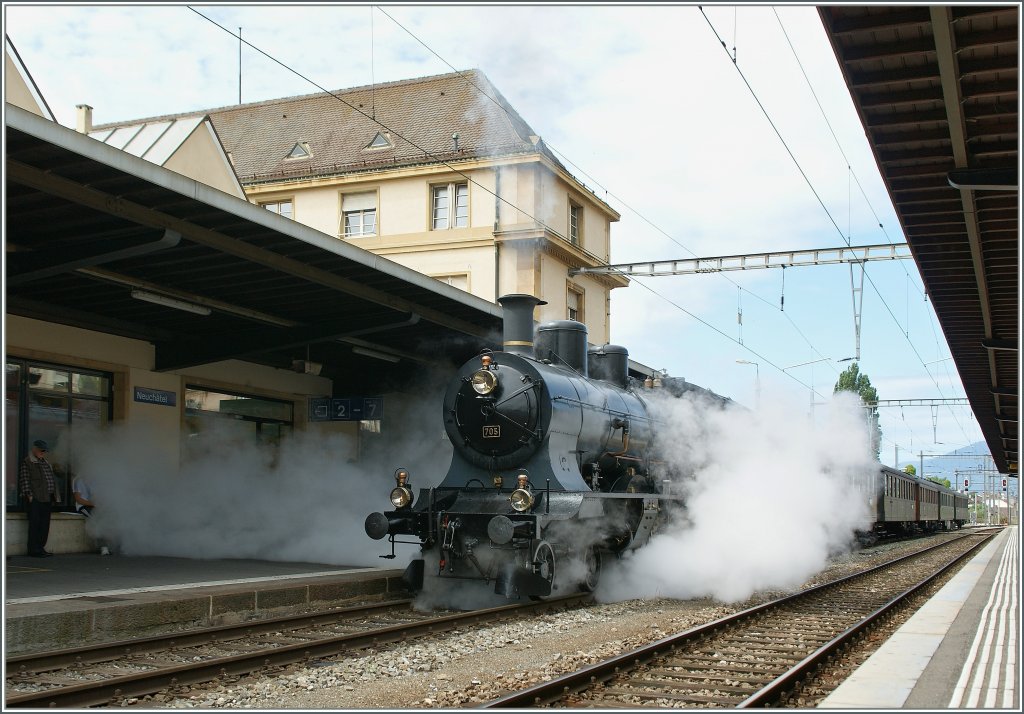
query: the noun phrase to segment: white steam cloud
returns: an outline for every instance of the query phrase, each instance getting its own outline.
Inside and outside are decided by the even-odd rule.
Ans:
[[[434,485],[442,479],[450,460],[451,446],[443,432],[438,386],[422,385],[422,390],[386,402],[391,414],[382,434],[362,435],[358,449],[353,436],[298,431],[283,438],[278,446],[257,444],[255,434],[231,419],[203,419],[202,431],[182,443],[180,466],[154,452],[167,439],[138,427],[116,426],[100,429],[80,440],[90,445],[76,448],[76,473],[88,481],[98,506],[87,526],[91,535],[127,555],[161,555],[203,559],[236,558],[402,568],[416,550],[413,546],[398,547],[395,561],[377,557],[391,551],[387,541],[373,541],[362,527],[368,513],[391,509],[387,496],[394,485],[393,472],[399,466],[410,468],[413,488]]]
[[[808,424],[805,408],[772,400],[755,413],[734,405],[722,410],[700,398],[665,399],[652,402],[652,411],[659,421],[660,454],[678,470],[671,476],[686,497],[685,512],[655,534],[647,545],[605,565],[597,595],[602,601],[658,597],[687,598],[710,597],[723,602],[741,602],[760,590],[795,588],[826,565],[829,556],[849,548],[854,530],[865,526],[870,520],[866,501],[860,488],[863,478],[877,467],[871,452],[863,411],[855,398],[841,393],[816,414],[816,424]]]

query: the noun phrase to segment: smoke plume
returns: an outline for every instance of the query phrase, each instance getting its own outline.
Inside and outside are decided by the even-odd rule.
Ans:
[[[358,440],[345,434],[296,431],[281,438],[279,445],[261,444],[243,422],[205,417],[199,433],[169,447],[179,450],[180,464],[155,451],[167,438],[137,426],[115,425],[75,437],[89,446],[76,448],[75,471],[90,484],[97,507],[88,524],[90,534],[127,555],[157,555],[205,559],[236,558],[402,568],[416,550],[413,546],[398,547],[395,561],[377,557],[391,551],[386,541],[372,541],[362,527],[368,513],[391,509],[387,496],[394,486],[393,473],[398,466],[410,469],[414,489],[436,485],[447,471],[452,447],[444,435],[440,405],[444,388],[435,383],[423,385],[398,399],[386,399],[386,420],[381,434],[362,433]]]
[[[788,406],[775,399],[756,412],[733,405],[723,409],[700,398],[658,399],[650,406],[659,423],[659,454],[672,467],[669,473],[675,491],[685,496],[685,507],[643,547],[605,565],[597,596],[605,601],[655,597],[691,598],[710,597],[725,602],[741,602],[760,590],[795,588],[826,565],[828,557],[849,547],[853,530],[869,523],[867,503],[860,489],[864,477],[878,467],[872,458],[864,416],[856,398],[841,393],[809,423],[804,407]]]

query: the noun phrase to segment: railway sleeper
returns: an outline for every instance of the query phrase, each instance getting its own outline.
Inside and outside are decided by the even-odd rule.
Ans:
[[[719,657],[686,656],[666,662],[666,666],[675,666],[699,672],[703,670],[748,673],[770,672],[777,675],[786,672],[789,668],[762,662],[738,664],[734,661],[724,661]],[[759,667],[751,666],[755,664]]]
[[[720,704],[726,706],[732,706],[744,700],[747,696],[722,696],[687,694],[668,692],[644,691],[625,688],[609,688],[602,691],[603,696],[623,696],[651,700],[666,700],[684,702]]]
[[[705,650],[699,650],[694,654],[706,656],[713,661],[724,661],[755,665],[762,661],[755,659],[760,654],[748,652],[722,653],[723,647],[717,647],[717,648]],[[797,662],[801,661],[805,655],[795,656],[791,653],[776,652],[765,652],[764,655],[769,656],[774,660],[779,660]]]
[[[746,682],[758,684],[763,682],[767,679],[774,679],[776,673],[768,673],[764,676],[749,676],[746,671],[727,674],[722,674],[700,671],[692,673],[686,673],[658,668],[649,670],[648,674],[658,677],[678,678],[688,680],[700,679],[711,680],[717,680],[737,682]]]
[[[643,687],[663,687],[672,690],[688,691],[705,690],[712,690],[721,692],[750,695],[757,691],[756,687],[750,686],[746,687],[733,685],[703,682],[698,678],[682,681],[654,679],[631,678],[624,683],[630,686]],[[771,678],[764,678],[761,683],[771,682]]]
[[[641,706],[635,703],[629,703],[618,700],[612,700],[570,700],[569,705],[574,708],[590,708],[613,709],[635,709]],[[660,708],[653,705],[651,708]]]
[[[738,649],[755,650],[759,652],[766,651],[771,651],[790,652],[797,649],[804,650],[814,647],[815,642],[811,641],[803,640],[780,641],[776,639],[763,639],[745,638],[731,638],[726,641],[727,646],[733,647]]]

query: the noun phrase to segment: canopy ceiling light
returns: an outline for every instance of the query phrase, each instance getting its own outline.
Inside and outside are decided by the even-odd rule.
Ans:
[[[148,292],[141,290],[131,290],[131,297],[135,299],[200,315],[207,316],[211,314],[212,310],[208,307],[187,302],[154,293]]]
[[[393,355],[364,348],[355,345],[352,349],[353,353],[381,360],[393,363],[399,362],[401,358]]]

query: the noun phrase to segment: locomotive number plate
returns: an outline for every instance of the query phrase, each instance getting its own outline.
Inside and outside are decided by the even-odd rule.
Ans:
[[[483,438],[500,438],[501,435],[500,430],[500,425],[486,425],[482,427],[482,434]]]

